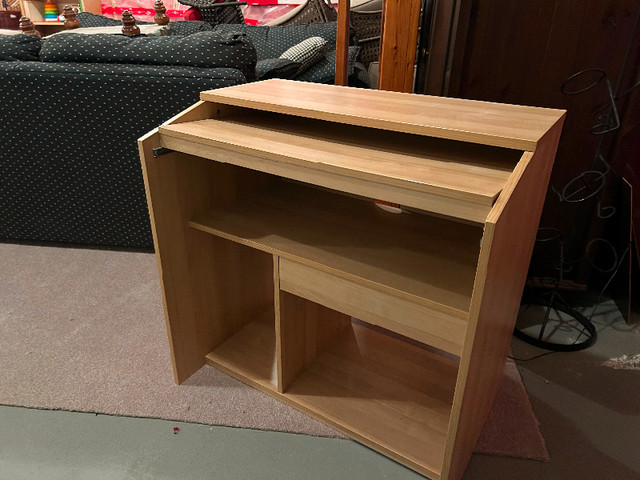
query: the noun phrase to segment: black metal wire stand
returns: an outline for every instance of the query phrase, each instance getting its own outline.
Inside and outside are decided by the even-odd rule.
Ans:
[[[564,241],[561,232],[557,228],[539,228],[536,246],[554,243],[558,244],[558,260],[554,266],[558,273],[552,277],[545,277],[541,283],[547,287],[533,287],[528,284],[523,297],[523,305],[535,305],[545,307],[539,333],[533,337],[516,326],[514,335],[530,344],[550,350],[559,351],[574,351],[584,349],[593,344],[597,338],[596,328],[591,321],[597,310],[599,303],[623,262],[631,252],[630,243],[621,254],[606,238],[594,238],[587,245],[583,258],[572,260],[566,258]],[[624,74],[628,63],[632,46],[640,24],[640,7],[636,15],[616,84],[614,89],[605,71],[597,68],[586,69],[572,75],[563,82],[560,90],[567,95],[577,95],[588,91],[600,85],[605,87],[607,97],[602,106],[596,108],[591,132],[599,137],[591,167],[570,180],[562,189],[550,188],[556,194],[560,204],[564,203],[573,204],[589,201],[596,202],[596,214],[599,219],[606,220],[616,214],[616,208],[612,205],[605,205],[604,194],[613,170],[603,154],[606,135],[618,130],[621,124],[617,102],[627,95],[640,85],[640,80],[625,90],[621,91]],[[594,309],[587,318],[570,305],[561,293],[561,287],[567,273],[578,263],[586,259],[595,271],[609,276],[600,293]],[[557,343],[550,340],[553,335],[547,332],[552,311],[555,311],[560,322],[564,323],[568,321],[582,325],[582,330],[573,343]],[[604,267],[596,261],[594,250],[608,250],[612,260],[611,264]],[[572,238],[577,232],[571,232]]]

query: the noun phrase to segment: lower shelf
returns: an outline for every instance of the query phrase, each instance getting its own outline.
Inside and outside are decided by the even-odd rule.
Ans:
[[[458,360],[381,333],[367,326],[354,323],[345,336],[317,356],[316,360],[296,379],[284,395],[290,403],[343,431],[361,442],[434,478],[440,476],[458,366]]]
[[[206,357],[208,363],[346,433],[353,438],[433,478],[440,478],[458,365],[457,358],[386,334],[356,321],[342,336],[318,354],[313,362],[295,379],[284,394],[276,390],[275,331],[266,318],[250,323]]]
[[[262,390],[269,392],[276,392],[277,386],[277,366],[275,333],[273,312],[263,314],[257,319],[247,324],[230,338],[216,348],[206,356],[206,363]]]

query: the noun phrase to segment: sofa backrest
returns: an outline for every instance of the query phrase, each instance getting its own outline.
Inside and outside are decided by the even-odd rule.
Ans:
[[[235,33],[218,33],[210,31],[197,33],[186,36],[135,36],[100,34],[90,35],[73,34],[55,35],[43,40],[39,58],[45,62],[114,63],[147,65],[186,66],[208,68],[212,67],[235,68],[241,71],[249,81],[255,80],[256,51],[246,35]]]
[[[335,67],[335,58],[337,27],[337,22],[329,22],[300,25],[278,26],[257,26],[242,24],[222,24],[214,26],[214,32],[227,33],[235,32],[246,34],[252,41],[256,49],[258,62],[279,58],[282,53],[294,46],[311,37],[320,37],[326,40],[324,59],[320,61],[296,78],[297,80],[321,83],[330,83],[334,81]],[[356,57],[359,51],[359,46],[349,46],[348,73],[353,75]]]
[[[330,51],[335,50],[336,46],[337,24],[335,22],[302,25],[282,26],[258,26],[243,24],[222,24],[214,26],[214,31],[223,33],[238,32],[246,34],[252,41],[256,49],[258,60],[273,58],[277,58],[284,52],[291,47],[311,37],[320,37],[327,40],[326,51]]]
[[[21,33],[16,35],[14,34],[8,35],[0,34],[0,60],[6,61],[31,60],[38,60],[38,56],[41,46],[41,40],[39,36],[23,34]]]

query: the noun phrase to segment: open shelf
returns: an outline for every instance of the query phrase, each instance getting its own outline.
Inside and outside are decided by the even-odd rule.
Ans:
[[[274,311],[269,311],[250,322],[223,343],[217,347],[206,356],[206,363],[233,375],[262,390],[275,391],[277,387],[276,343],[275,336]]]
[[[394,214],[381,210],[370,200],[363,200],[289,182],[276,182],[271,188],[189,222],[192,227],[224,238],[315,267],[434,308],[464,320],[469,309],[482,233],[481,226],[448,221],[432,216],[415,213]]]
[[[248,324],[206,356],[206,362],[244,382],[298,407],[356,438],[363,443],[384,450],[386,454],[435,477],[440,475],[458,367],[457,358],[426,346],[406,339],[356,320],[316,355],[315,359],[294,380],[284,393],[277,392],[276,342],[272,315],[266,314]]]
[[[319,353],[314,361],[300,373],[285,393],[287,399],[366,444],[383,450],[392,457],[411,464],[431,476],[438,478],[441,470],[458,367],[458,363],[455,358],[377,331],[364,324],[354,322],[351,327],[344,331],[341,338]]]

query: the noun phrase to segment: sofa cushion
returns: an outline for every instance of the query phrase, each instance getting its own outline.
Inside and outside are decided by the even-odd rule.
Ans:
[[[324,58],[296,78],[300,80],[319,83],[329,83],[333,81],[335,69],[335,57],[337,26],[337,22],[329,22],[304,25],[278,26],[255,26],[243,24],[221,24],[214,27],[215,32],[234,32],[245,33],[251,40],[256,48],[258,60],[277,58],[289,48],[311,37],[321,37],[327,41]],[[348,64],[348,75],[354,74],[355,59],[359,51],[359,47],[349,47]]]
[[[284,51],[310,37],[322,37],[327,41],[324,58],[295,79],[307,82],[326,83],[332,83],[335,75],[336,61],[336,43],[337,25],[335,21],[325,23],[312,23],[308,25],[295,25],[270,27],[253,25],[216,25],[213,29],[217,32],[234,32],[245,33],[252,41],[258,54],[258,60],[263,60],[271,58],[278,58]],[[356,47],[349,47],[347,71],[349,75],[354,75],[356,58],[360,49]]]
[[[256,67],[256,71],[258,79],[263,80],[274,78],[291,79],[297,74],[300,68],[300,63],[284,58],[276,58],[274,59],[266,59],[258,61]]]
[[[256,52],[247,36],[237,33],[222,34],[213,32],[200,32],[186,36],[137,36],[101,34],[93,35],[68,34],[51,36],[43,41],[40,56],[41,60],[47,62],[114,63],[175,66],[212,67],[225,67],[239,69],[249,81],[255,80]]]
[[[0,35],[0,60],[10,61],[27,60],[38,60],[38,54],[41,48],[41,40],[37,35],[23,34],[18,35]]]
[[[102,15],[99,15],[88,12],[78,12],[76,17],[80,22],[81,27],[94,27],[117,26],[122,26],[121,20],[112,19]]]
[[[336,58],[336,53],[335,49],[326,53],[324,58],[319,61],[308,70],[297,76],[296,80],[318,83],[334,83],[335,78]],[[356,59],[361,48],[357,46],[351,46],[348,48],[347,73],[350,76],[354,75],[355,71]]]
[[[170,27],[172,35],[188,35],[199,32],[204,31],[212,31],[213,27],[207,22],[201,21],[177,21],[171,22],[168,26]]]
[[[142,86],[149,81],[170,83],[210,81],[211,89],[246,83],[246,77],[236,68],[207,68],[180,66],[146,65],[91,63],[78,63],[29,61],[5,63],[0,64],[0,75],[21,75],[22,80],[34,85],[45,77],[61,91],[72,86],[75,81],[90,81],[97,86],[101,82],[120,82]]]
[[[316,63],[320,61],[325,55],[325,49],[327,41],[320,37],[311,37],[291,47],[281,54],[280,57],[286,59],[299,63],[300,65],[296,75],[299,75],[307,70]]]
[[[214,31],[219,32],[240,32],[245,34],[250,37],[256,49],[258,60],[273,58],[278,58],[284,52],[291,47],[311,37],[321,37],[327,41],[326,47],[327,51],[335,50],[336,40],[336,22],[286,26],[257,26],[242,24],[222,24],[214,26]]]

